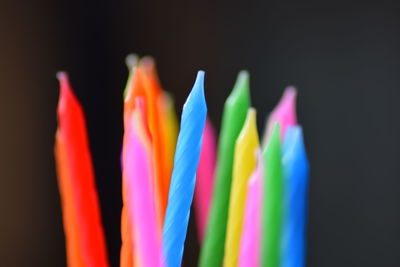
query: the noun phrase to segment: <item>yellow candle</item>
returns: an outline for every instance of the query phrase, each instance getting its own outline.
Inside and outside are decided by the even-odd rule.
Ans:
[[[256,167],[256,151],[259,146],[259,140],[256,123],[256,112],[254,108],[249,108],[244,125],[236,142],[235,148],[234,159],[233,173],[230,197],[228,218],[227,227],[227,234],[225,244],[225,252],[223,266],[226,267],[236,267],[238,264],[238,260],[240,244],[240,239],[243,226],[243,220],[245,208],[245,203],[247,191],[247,184],[250,176]]]

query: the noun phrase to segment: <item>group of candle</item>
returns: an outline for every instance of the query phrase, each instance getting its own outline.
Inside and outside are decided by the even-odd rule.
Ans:
[[[225,103],[218,143],[212,124],[208,118],[204,90],[204,72],[199,70],[193,88],[184,104],[179,128],[172,98],[161,88],[153,61],[149,56],[139,59],[135,56],[128,56],[127,61],[130,72],[124,95],[124,134],[121,156],[123,205],[121,217],[121,242],[120,267],[181,267],[191,205],[193,200],[198,234],[201,245],[199,267],[235,266],[300,267],[305,266],[305,240],[308,178],[308,163],[303,141],[302,129],[297,123],[295,103],[297,93],[295,88],[288,87],[279,103],[267,118],[265,132],[260,145],[256,122],[256,111],[251,106],[248,72],[241,70],[231,93]],[[58,108],[58,129],[56,135],[55,151],[62,207],[68,266],[109,266],[93,169],[83,110],[73,93],[66,74],[62,72],[57,75],[60,82],[60,96]]]

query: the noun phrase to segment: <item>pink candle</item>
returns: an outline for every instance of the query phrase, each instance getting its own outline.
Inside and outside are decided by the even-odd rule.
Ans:
[[[198,234],[200,242],[201,244],[203,239],[208,217],[209,210],[212,194],[214,179],[215,160],[216,154],[216,142],[215,131],[211,123],[208,118],[207,118],[203,134],[203,139],[202,146],[197,174],[196,184],[195,191],[194,200],[197,224]]]
[[[260,266],[260,244],[261,222],[261,179],[263,170],[262,167],[262,161],[258,160],[258,165],[256,169],[253,173],[248,183],[247,190],[248,190],[246,202],[244,222],[244,226],[241,238],[241,242],[239,256],[239,267],[256,267]]]

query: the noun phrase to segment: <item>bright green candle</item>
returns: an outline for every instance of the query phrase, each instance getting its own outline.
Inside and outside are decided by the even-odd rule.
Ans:
[[[229,202],[232,177],[233,159],[235,144],[237,138],[243,126],[246,116],[247,111],[250,106],[249,79],[249,75],[247,71],[241,71],[239,74],[233,90],[227,99],[224,106],[221,129],[219,139],[215,182],[212,201],[204,240],[200,255],[199,267],[221,267],[224,255],[224,247],[226,232]]]
[[[262,199],[262,227],[261,250],[261,266],[266,267],[280,267],[281,241],[283,206],[283,176],[281,150],[280,139],[280,128],[279,124],[275,124],[272,134],[263,153],[264,166],[265,166],[264,174]]]

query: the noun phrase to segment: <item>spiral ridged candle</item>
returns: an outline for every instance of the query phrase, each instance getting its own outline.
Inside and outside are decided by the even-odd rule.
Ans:
[[[202,140],[202,135],[205,124],[207,109],[204,94],[204,71],[199,71],[193,88],[184,105],[181,120],[180,128],[174,160],[174,165],[168,197],[168,202],[165,220],[163,230],[163,245],[165,265],[168,267],[177,267],[181,266],[184,245],[190,212],[190,207],[192,203],[196,178],[195,175],[198,165]]]

